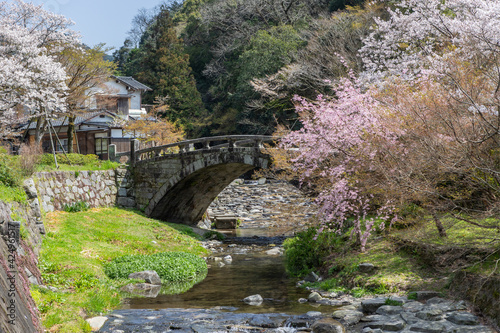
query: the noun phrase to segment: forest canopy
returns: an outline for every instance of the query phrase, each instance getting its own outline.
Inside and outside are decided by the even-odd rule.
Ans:
[[[280,123],[297,129],[297,117],[291,99],[296,93],[313,99],[319,94],[330,92],[331,88],[324,82],[345,73],[336,53],[352,62],[353,68],[359,68],[359,62],[356,58],[357,51],[361,46],[361,38],[367,34],[375,8],[365,9],[362,0],[235,0],[187,0],[181,3],[176,1],[165,2],[152,9],[141,9],[133,19],[128,37],[121,48],[113,52],[119,74],[136,77],[154,89],[144,100],[151,103],[157,96],[169,98],[170,111],[165,116],[171,121],[177,121],[185,126],[189,136],[204,136],[222,134],[272,134]],[[164,35],[160,38],[160,25]]]

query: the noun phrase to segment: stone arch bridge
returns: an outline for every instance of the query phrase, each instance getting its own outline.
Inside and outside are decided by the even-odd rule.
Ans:
[[[128,159],[129,168],[121,176],[122,181],[118,193],[117,205],[137,208],[143,210],[147,216],[166,221],[193,225],[199,221],[210,204],[223,189],[239,176],[246,172],[255,168],[267,168],[270,162],[269,156],[262,151],[262,143],[274,141],[272,136],[252,136],[234,135],[195,139],[146,149],[136,150],[137,140],[131,140],[131,151],[123,153],[115,153],[115,145],[109,145],[109,159],[115,161]]]

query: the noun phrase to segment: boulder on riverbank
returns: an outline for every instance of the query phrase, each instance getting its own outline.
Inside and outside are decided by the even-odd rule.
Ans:
[[[92,331],[98,331],[104,324],[108,318],[107,317],[99,316],[97,317],[95,317],[86,319],[87,323],[89,323],[90,327],[91,327]]]
[[[129,274],[128,278],[131,279],[135,279],[144,280],[146,283],[154,285],[161,285],[161,280],[159,276],[156,271],[152,270],[147,270],[145,271],[137,272]]]
[[[317,321],[313,324],[311,328],[313,333],[344,333],[346,332],[344,326],[339,322],[333,319],[329,318],[324,318]]]

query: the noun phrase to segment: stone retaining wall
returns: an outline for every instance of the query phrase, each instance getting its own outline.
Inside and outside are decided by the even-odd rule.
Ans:
[[[65,205],[71,205],[81,201],[87,203],[92,207],[104,207],[114,205],[118,194],[117,179],[118,172],[114,170],[106,170],[102,171],[80,171],[70,172],[64,171],[42,172],[35,174],[34,179],[39,194],[41,207],[46,212],[51,212],[57,210],[63,210]]]
[[[0,232],[2,236],[0,240],[0,332],[11,333],[42,332],[40,316],[30,292],[30,284],[38,284],[42,282],[37,260],[38,255],[41,248],[42,235],[45,233],[36,189],[32,180],[25,183],[25,188],[29,199],[25,202],[6,202],[0,201]],[[17,240],[9,226],[12,221],[20,222],[19,236]]]

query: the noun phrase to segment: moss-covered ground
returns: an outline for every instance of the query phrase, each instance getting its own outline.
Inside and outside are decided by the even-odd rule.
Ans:
[[[500,237],[497,229],[479,227],[452,216],[446,216],[441,220],[448,236],[441,238],[431,217],[422,216],[407,225],[378,232],[370,238],[365,252],[360,252],[357,244],[346,235],[339,236],[328,244],[320,236],[316,240],[324,243],[320,246],[310,246],[316,241],[305,238],[302,242],[309,247],[320,249],[308,252],[318,254],[322,257],[312,260],[321,263],[310,269],[320,273],[325,279],[321,282],[307,285],[330,291],[348,292],[356,296],[363,296],[367,294],[405,293],[417,290],[436,290],[448,295],[454,275],[464,271],[484,276],[493,277],[499,275],[500,250],[499,243]],[[358,266],[362,263],[372,263],[376,270],[368,273],[361,272]],[[473,220],[481,225],[500,225],[499,219]],[[296,247],[303,247],[299,241]],[[295,252],[287,251],[288,255]]]

